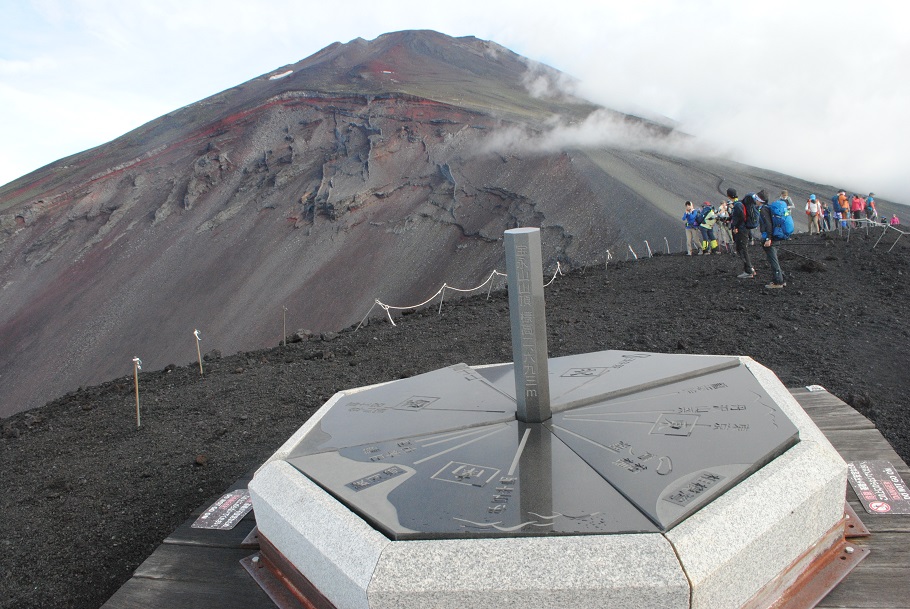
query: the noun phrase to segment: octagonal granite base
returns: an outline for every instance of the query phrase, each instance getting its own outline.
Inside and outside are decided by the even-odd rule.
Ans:
[[[338,609],[503,607],[568,608],[678,608],[719,609],[745,607],[769,586],[779,586],[782,575],[801,558],[825,550],[843,517],[847,465],[772,372],[746,357],[737,358],[799,431],[799,442],[670,528],[655,533],[393,541],[285,460],[339,400],[367,387],[336,394],[258,470],[250,485],[259,532]]]

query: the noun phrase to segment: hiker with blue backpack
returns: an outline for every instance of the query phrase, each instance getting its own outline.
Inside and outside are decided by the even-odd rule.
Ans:
[[[771,203],[762,206],[759,214],[760,222],[761,236],[765,253],[772,270],[773,278],[771,283],[767,284],[764,288],[773,289],[782,288],[786,285],[777,255],[777,248],[780,243],[789,239],[795,229],[792,216],[786,201],[779,199]]]

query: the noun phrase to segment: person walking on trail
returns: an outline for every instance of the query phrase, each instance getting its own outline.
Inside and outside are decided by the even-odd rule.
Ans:
[[[746,227],[749,220],[745,203],[737,199],[737,191],[730,187],[727,191],[727,195],[731,200],[733,204],[733,209],[731,213],[731,230],[737,253],[742,261],[743,267],[743,271],[737,278],[745,279],[755,277],[755,270],[752,265],[749,254],[748,248],[750,237],[750,229]],[[752,198],[754,203],[754,195],[746,195]],[[753,202],[752,209],[755,209]]]
[[[828,202],[823,202],[821,211],[822,217],[822,223],[826,232],[831,230],[831,211],[827,203]]]
[[[807,201],[805,210],[808,220],[808,231],[810,235],[815,234],[819,234],[821,231],[820,224],[821,206],[819,203],[815,194],[811,194]]]
[[[789,211],[784,200],[780,200],[761,206],[759,214],[762,245],[772,271],[772,282],[763,287],[770,289],[778,289],[786,286],[778,258],[777,249],[779,243],[789,238],[792,227],[792,221],[789,225],[789,229],[783,228],[780,220],[789,215]],[[776,218],[778,222],[774,223]]]
[[[701,246],[703,254],[719,254],[718,242],[715,236],[714,229],[717,219],[717,215],[710,202],[705,201],[698,215],[699,224],[699,228],[702,238]]]
[[[889,222],[890,226],[896,226],[900,225],[900,222],[896,214],[893,214]]]
[[[691,256],[694,252],[701,253],[700,232],[698,220],[698,212],[695,210],[691,201],[685,201],[685,212],[681,218],[685,224],[686,236],[686,245],[687,255]]]
[[[875,206],[874,193],[870,192],[865,201],[865,214],[867,219],[874,221],[878,216],[877,210]]]

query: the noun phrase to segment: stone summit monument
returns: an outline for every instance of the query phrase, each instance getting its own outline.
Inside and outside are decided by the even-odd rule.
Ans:
[[[799,578],[831,564],[859,562],[843,538],[846,465],[772,372],[746,357],[678,355],[609,351],[548,359],[539,229],[513,229],[505,234],[514,362],[484,366],[455,365],[403,380],[337,393],[260,468],[250,484],[262,551],[251,571],[258,580],[276,574],[316,607],[379,609],[495,607],[650,609],[767,607],[803,585]]]

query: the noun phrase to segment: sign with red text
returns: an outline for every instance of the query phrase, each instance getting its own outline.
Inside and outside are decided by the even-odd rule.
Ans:
[[[239,489],[227,493],[206,510],[191,526],[195,528],[223,530],[231,530],[253,507],[248,489]]]
[[[871,514],[910,514],[910,490],[890,461],[878,460],[848,462],[848,479],[858,498],[862,503],[866,511]]]

